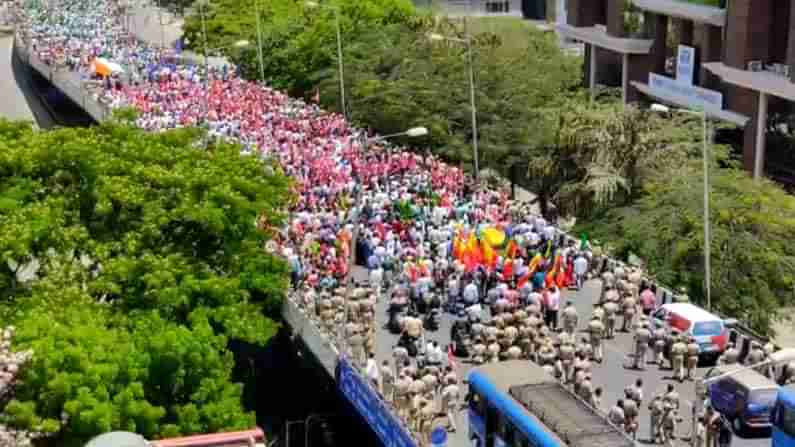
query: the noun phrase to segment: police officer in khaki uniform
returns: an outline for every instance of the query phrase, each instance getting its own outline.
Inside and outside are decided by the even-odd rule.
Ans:
[[[600,295],[600,300],[604,300],[607,292],[609,290],[615,285],[615,276],[612,271],[606,270],[602,275],[602,287]]]
[[[522,355],[522,351],[518,346],[514,345],[511,345],[506,351],[506,352],[505,356],[507,360],[515,360],[520,359]]]
[[[410,400],[410,391],[411,379],[402,373],[395,383],[395,404],[399,417],[405,419],[409,416]]]
[[[360,366],[364,365],[365,361],[365,341],[362,335],[359,328],[357,328],[353,335],[349,337],[348,341],[350,348],[350,352],[354,363]]]
[[[663,397],[657,393],[649,403],[648,408],[650,411],[650,420],[649,429],[650,427],[649,440],[650,443],[658,443],[661,437],[661,426],[664,409]]]
[[[671,404],[665,403],[663,406],[664,410],[661,423],[661,440],[663,444],[669,447],[673,447],[674,445],[676,424],[676,410]]]
[[[615,335],[616,322],[617,320],[618,304],[612,301],[609,301],[604,304],[605,317],[606,321],[606,339],[613,339]]]
[[[455,414],[456,414],[459,396],[460,391],[456,381],[447,380],[446,385],[443,389],[441,395],[441,413],[445,414],[448,420],[448,424],[451,432],[455,432],[457,428],[455,421]]]
[[[490,340],[487,346],[487,354],[488,356],[487,361],[492,363],[499,362],[499,355],[501,350],[496,338],[496,336]]]
[[[586,402],[591,402],[593,391],[593,385],[591,379],[591,374],[587,373],[583,376],[583,380],[579,386],[579,396]]]
[[[574,359],[575,351],[574,346],[569,343],[569,340],[565,340],[567,341],[559,347],[559,356],[562,363],[563,373],[563,382],[566,383],[570,382],[573,378],[573,373]]]
[[[605,312],[603,307],[602,304],[598,303],[594,306],[594,308],[592,312],[592,318],[595,317],[600,320],[604,325],[605,321]]]
[[[594,314],[588,324],[589,340],[593,354],[593,359],[597,362],[602,363],[603,358],[602,341],[605,329],[604,325],[598,315]]]
[[[765,353],[760,344],[756,342],[751,342],[751,348],[746,357],[744,362],[746,366],[750,366],[755,365],[764,361],[766,357]],[[762,372],[763,366],[757,369],[759,372],[764,374],[763,370]]]
[[[562,314],[563,330],[570,335],[575,335],[579,321],[579,319],[576,308],[574,307],[573,303],[570,299],[563,310]]]
[[[393,402],[394,400],[395,379],[393,371],[389,364],[389,360],[384,360],[381,367],[380,371],[382,387],[384,399],[388,402]]]
[[[655,363],[657,363],[658,367],[662,368],[664,364],[664,352],[666,340],[666,331],[663,326],[659,326],[654,329],[652,334],[653,338],[653,348],[655,359]]]
[[[625,420],[624,425],[626,433],[635,439],[637,434],[638,423],[637,419],[639,412],[638,404],[629,393],[625,393],[625,398],[623,401]]]
[[[684,380],[685,376],[684,364],[688,351],[688,346],[684,343],[682,335],[675,340],[675,341],[671,349],[671,354],[674,372],[675,377],[681,382]]]
[[[738,363],[739,354],[738,350],[735,348],[735,344],[733,343],[729,343],[728,347],[720,357],[717,364],[724,365],[730,365]]]
[[[635,316],[636,315],[637,305],[635,298],[630,295],[626,295],[622,302],[622,313],[623,317],[622,326],[622,332],[629,332]]]
[[[690,337],[687,347],[686,370],[686,375],[688,380],[693,380],[695,372],[697,367],[700,348],[694,337]]]
[[[474,364],[479,365],[484,363],[486,358],[486,354],[487,346],[483,342],[482,337],[478,336],[475,341],[475,343],[473,346],[473,355],[472,359]]]
[[[648,329],[647,325],[645,323],[635,331],[634,338],[635,351],[634,364],[634,368],[644,370],[645,368],[646,353],[651,337],[651,333]]]

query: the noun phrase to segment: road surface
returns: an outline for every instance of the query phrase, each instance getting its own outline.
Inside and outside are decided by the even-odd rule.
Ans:
[[[619,332],[613,340],[606,340],[604,347],[604,360],[601,365],[594,363],[593,380],[594,387],[601,386],[604,390],[601,411],[606,412],[623,394],[624,388],[640,377],[644,382],[644,406],[641,411],[638,441],[644,445],[649,433],[649,412],[645,406],[653,395],[664,390],[668,383],[673,383],[681,396],[683,421],[677,429],[677,433],[689,436],[691,420],[691,404],[695,395],[695,387],[693,382],[680,383],[672,378],[672,371],[665,369],[661,370],[654,365],[648,365],[644,372],[624,367],[630,363],[626,356],[632,344],[632,338],[630,334]],[[580,316],[581,330],[590,316],[593,304],[598,300],[601,287],[601,280],[589,280],[581,291],[564,291],[564,300],[569,299],[573,300]],[[376,343],[376,355],[379,361],[391,358],[392,349],[397,342],[398,336],[392,334],[383,327],[387,321],[387,300],[382,298],[377,307],[378,331]],[[458,431],[450,434],[449,446],[454,447],[469,446],[467,414],[462,410],[457,417]],[[450,341],[450,330],[455,317],[446,313],[439,331],[426,333],[427,339],[438,341],[441,346],[446,346]],[[769,447],[770,439],[765,435],[753,438],[742,438],[735,436],[732,446],[743,447]],[[458,377],[465,378],[467,371],[474,366],[459,359]],[[362,270],[355,275],[363,280],[367,276]],[[703,375],[709,368],[699,368],[698,374]],[[683,441],[680,446],[686,445]]]
[[[28,103],[28,99],[20,84],[26,85],[26,80],[16,78],[20,70],[15,70],[15,65],[12,60],[12,52],[13,35],[2,35],[0,38],[0,91],[2,95],[2,101],[0,101],[0,116],[12,120],[22,120],[35,121],[35,117]]]

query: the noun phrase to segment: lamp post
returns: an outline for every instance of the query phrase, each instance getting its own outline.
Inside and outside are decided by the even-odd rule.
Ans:
[[[359,232],[359,207],[362,197],[364,185],[358,184],[359,188],[356,192],[351,220],[353,225],[353,230],[351,240],[351,252],[349,252],[346,276],[346,297],[350,297],[352,292],[353,278],[352,270],[355,263]],[[390,138],[403,136],[415,138],[427,135],[429,131],[424,127],[415,127],[402,132],[396,133],[370,138],[364,137],[362,143],[362,152],[366,154],[370,142],[377,141],[381,141]],[[348,307],[346,302],[345,309],[345,315],[339,333],[339,337],[341,341],[347,340],[344,333],[344,328],[347,323],[348,317]],[[345,346],[340,346],[345,353]]]
[[[335,15],[336,36],[337,44],[337,52],[340,92],[340,99],[342,115],[347,118],[347,112],[345,96],[345,88],[343,63],[342,40],[341,32],[340,11],[338,7],[330,5],[321,4],[316,1],[308,0],[304,4],[310,8],[323,8],[333,10]]]
[[[654,112],[670,113],[674,112],[699,116],[702,118],[703,128],[703,146],[702,150],[703,166],[703,180],[704,186],[703,195],[704,209],[703,213],[704,227],[704,253],[705,275],[705,283],[706,305],[707,309],[711,309],[711,237],[709,211],[710,206],[709,195],[709,148],[708,125],[708,118],[705,110],[691,110],[687,109],[671,108],[661,104],[652,104],[650,108]]]
[[[477,114],[475,98],[475,87],[473,63],[472,48],[472,38],[468,37],[463,39],[461,38],[446,36],[440,34],[432,33],[429,38],[436,41],[448,41],[466,44],[467,50],[468,72],[470,91],[471,122],[472,126],[473,168],[473,174],[476,181],[479,176],[478,134],[477,125]]]
[[[260,80],[264,83],[264,65],[262,45],[262,38],[261,21],[259,5],[259,0],[254,0],[255,4],[256,21],[257,41],[257,53],[258,57],[259,67]]]

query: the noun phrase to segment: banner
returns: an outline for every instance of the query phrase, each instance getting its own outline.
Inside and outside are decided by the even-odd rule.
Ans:
[[[415,441],[403,426],[397,416],[392,414],[376,392],[363,378],[346,359],[340,358],[337,367],[337,383],[341,392],[351,403],[374,431],[382,442],[384,447],[417,447]]]

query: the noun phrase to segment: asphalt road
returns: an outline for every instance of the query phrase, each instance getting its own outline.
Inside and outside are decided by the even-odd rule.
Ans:
[[[35,117],[28,103],[28,99],[23,89],[26,80],[20,79],[18,83],[17,75],[19,71],[15,69],[15,65],[12,60],[12,49],[13,35],[3,35],[0,39],[0,92],[2,92],[2,101],[0,101],[0,116],[12,120],[24,120],[35,121]],[[23,84],[22,88],[19,84]]]
[[[641,410],[638,438],[639,444],[645,444],[649,436],[649,412],[645,405],[652,396],[665,390],[667,384],[673,383],[681,396],[683,420],[677,429],[677,434],[682,437],[689,436],[691,431],[691,406],[695,396],[695,382],[680,383],[672,378],[672,372],[667,369],[660,369],[655,365],[649,364],[644,372],[629,368],[631,362],[628,356],[633,339],[629,333],[618,333],[614,339],[605,341],[603,364],[594,364],[593,381],[594,387],[601,386],[604,391],[601,411],[606,412],[623,394],[624,388],[638,378],[642,378],[644,383],[644,406]],[[581,328],[591,314],[592,306],[598,299],[601,288],[601,280],[589,280],[581,291],[564,291],[564,299],[572,299],[580,315]],[[387,321],[386,309],[388,301],[384,298],[378,303],[377,310],[378,328],[376,354],[379,360],[391,359],[392,349],[397,342],[397,337],[384,328]],[[461,411],[457,416],[458,431],[450,434],[449,446],[454,447],[469,446],[466,411]],[[446,313],[439,331],[425,333],[428,340],[437,340],[442,347],[450,343],[450,331],[454,317]],[[735,436],[733,446],[744,447],[769,447],[770,439],[765,435],[753,438],[742,438]],[[459,358],[458,365],[458,376],[465,379],[467,372],[474,366]],[[365,279],[365,273],[361,270],[356,273],[357,278]],[[702,376],[709,368],[703,367],[697,372]],[[687,445],[684,441],[677,445]]]

